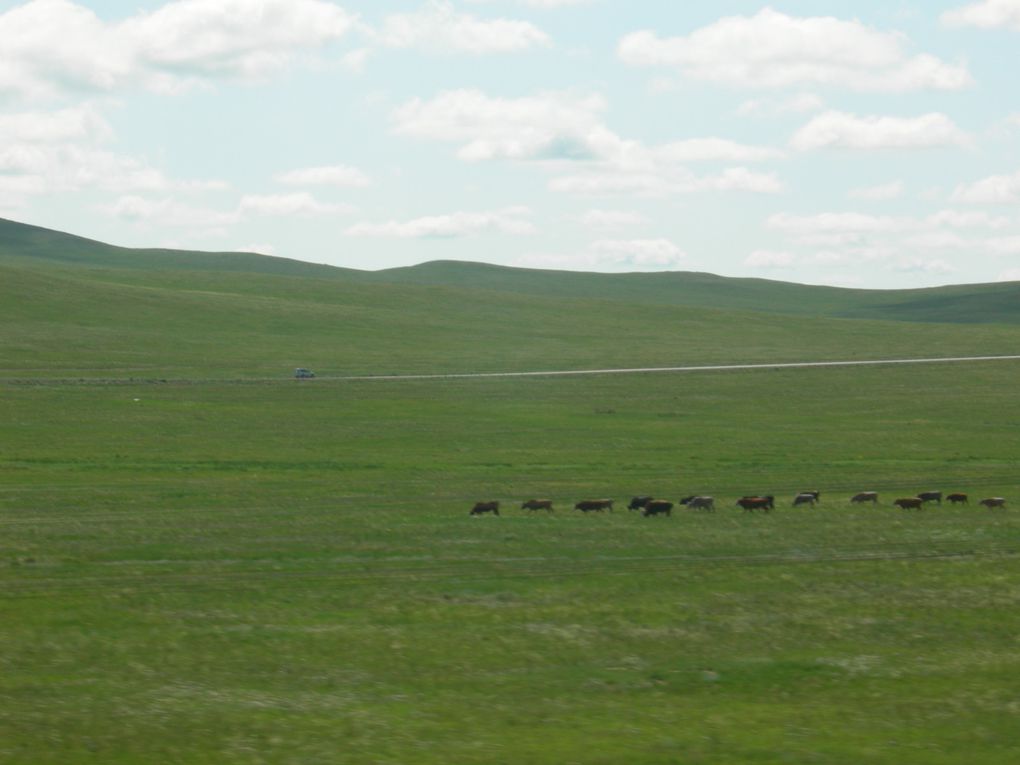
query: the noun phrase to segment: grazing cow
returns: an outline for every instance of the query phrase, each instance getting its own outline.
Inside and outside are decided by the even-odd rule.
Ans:
[[[469,514],[473,516],[490,512],[496,515],[500,515],[499,510],[499,501],[486,501],[484,502],[476,502]]]
[[[631,500],[628,506],[628,510],[639,510],[645,508],[648,503],[653,500],[653,496],[634,496]]]
[[[710,512],[714,512],[714,498],[711,496],[692,496],[681,501],[681,504],[684,504],[690,509],[702,510]]]
[[[1005,508],[1005,499],[1001,497],[983,498],[979,503],[979,504],[988,508]]]
[[[793,506],[798,506],[802,504],[809,504],[813,506],[820,500],[820,491],[811,491],[809,492],[803,492],[799,493],[794,497]]]
[[[646,503],[643,509],[643,516],[648,517],[654,515],[662,514],[670,516],[673,507],[673,503],[665,500],[657,500],[653,499]]]
[[[968,495],[965,493],[956,492],[947,495],[946,499],[951,502],[952,505],[959,504],[969,504]]]
[[[941,506],[942,495],[942,491],[927,491],[918,493],[916,496],[924,502],[935,501]]]
[[[774,498],[771,494],[766,496],[745,496],[738,500],[736,504],[741,507],[747,512],[751,512],[755,510],[760,509],[769,512],[774,508]]]
[[[553,504],[552,500],[546,499],[530,499],[522,504],[521,508],[526,509],[532,512],[543,508],[549,512],[553,512]]]
[[[596,511],[601,512],[608,508],[612,513],[614,501],[613,499],[599,499],[597,500],[581,500],[575,505],[575,509],[584,512]]]
[[[925,501],[919,497],[910,497],[908,498],[899,498],[895,500],[893,504],[903,509],[922,509]]]
[[[878,493],[873,491],[866,492],[861,492],[854,495],[850,500],[851,503],[858,504],[866,502],[870,502],[877,505],[878,499]]]

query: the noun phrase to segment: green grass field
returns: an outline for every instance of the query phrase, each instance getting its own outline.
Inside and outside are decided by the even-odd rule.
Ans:
[[[1020,399],[1015,395],[1019,362],[552,378],[398,381],[288,380],[293,365],[368,372],[556,368],[585,364],[769,361],[1015,352],[1020,333],[1014,326],[823,319],[662,306],[649,317],[624,301],[573,301],[433,286],[335,283],[296,276],[41,264],[19,255],[6,262],[0,330],[0,763],[636,763],[1015,763],[1020,755]],[[646,519],[622,509],[633,493],[676,498],[693,493],[713,494],[719,511]],[[969,492],[972,505],[901,512],[890,500],[926,489]],[[773,514],[744,514],[732,504],[746,492],[777,495]],[[579,498],[616,497],[616,513],[583,515],[570,509]],[[556,500],[556,513],[528,515],[519,503],[535,495]],[[501,499],[502,516],[468,517],[472,503]],[[821,489],[819,508],[790,508],[794,493]],[[880,506],[853,507],[847,497],[860,490],[880,491]],[[1011,506],[994,512],[975,505],[983,496],[1005,496]]]

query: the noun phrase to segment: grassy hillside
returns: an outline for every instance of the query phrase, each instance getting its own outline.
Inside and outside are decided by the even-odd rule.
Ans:
[[[331,381],[329,373],[502,370],[1015,353],[1020,329],[1010,324],[947,324],[820,317],[477,287],[374,282],[362,275],[233,255],[119,251],[51,236],[51,247],[0,253],[0,731],[0,761],[17,765],[181,763],[185,765],[414,763],[418,765],[746,763],[922,765],[1012,765],[1020,748],[1015,706],[1020,626],[1020,411],[1016,362],[553,378]],[[695,492],[715,495],[719,510],[648,519],[626,512],[584,515],[570,509],[578,499],[647,494],[674,500]],[[900,512],[890,500],[927,489],[970,492],[972,505]],[[777,495],[774,514],[743,514],[733,503],[748,492]],[[529,516],[519,502],[535,495],[554,499],[556,513]],[[467,509],[484,498],[503,502],[501,517],[470,518]],[[793,509],[794,492],[821,489],[821,506]],[[853,507],[847,498],[861,489],[880,492],[879,506]],[[286,379],[298,364],[325,375],[306,384]],[[991,512],[975,504],[983,496],[1006,496],[1007,509]]]
[[[840,319],[629,302],[593,297],[555,297],[475,288],[376,283],[330,271],[270,273],[260,256],[128,253],[90,255],[82,249],[74,262],[48,257],[0,256],[0,377],[283,378],[296,366],[310,367],[324,375],[533,370],[819,360],[1014,353],[1020,347],[1018,330],[1011,325],[944,325]],[[218,267],[228,261],[233,270]]]
[[[312,367],[321,374],[375,374],[424,372],[505,371],[727,363],[1016,353],[1020,335],[1015,327],[994,325],[964,326],[828,319],[665,306],[637,311],[616,301],[543,298],[451,288],[361,284],[253,274],[47,269],[0,266],[0,369],[4,376],[230,377],[279,377],[295,366]]]
[[[63,233],[0,219],[0,262],[60,264],[122,270],[218,272],[273,275],[337,281],[447,287],[569,300],[605,300],[621,302],[638,311],[655,306],[680,306],[802,315],[924,322],[971,323],[1020,323],[1020,283],[972,285],[913,290],[859,290],[804,285],[759,279],[740,279],[693,272],[602,274],[513,268],[476,263],[441,261],[374,272],[359,271],[245,253],[217,253],[121,248]]]
[[[22,265],[46,263],[84,267],[142,270],[190,270],[253,273],[299,276],[327,279],[343,278],[351,272],[346,269],[248,253],[223,253],[160,249],[123,248],[65,233],[0,218],[0,262],[11,262]]]
[[[969,285],[911,290],[866,290],[803,285],[762,279],[732,278],[693,272],[602,274],[510,268],[484,264],[447,261],[371,273],[371,279],[395,283],[446,285],[561,298],[584,296],[628,302],[636,311],[648,306],[671,305],[836,317],[884,319],[903,321],[980,323],[991,322],[1020,323],[1020,283]]]

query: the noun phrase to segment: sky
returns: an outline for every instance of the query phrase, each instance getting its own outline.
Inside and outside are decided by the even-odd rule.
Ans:
[[[0,2],[0,216],[125,246],[254,252],[359,269],[381,269],[447,258],[526,267],[610,272],[679,270],[852,287],[896,288],[1020,279],[1020,0],[804,0],[685,2],[652,0],[144,0]]]

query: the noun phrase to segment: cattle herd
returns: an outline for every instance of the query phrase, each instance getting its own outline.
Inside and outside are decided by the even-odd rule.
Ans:
[[[659,515],[670,516],[677,503],[691,510],[714,512],[716,508],[714,497],[705,495],[689,495],[676,503],[651,496],[633,496],[626,508],[631,511],[640,511],[644,517]],[[911,497],[899,497],[891,504],[902,509],[921,509],[928,503],[942,504],[943,494],[939,491],[923,491]],[[771,512],[775,507],[775,497],[771,495],[744,495],[734,503],[734,507],[740,507],[746,512]],[[584,513],[613,511],[614,499],[583,499],[574,504],[574,509]],[[813,507],[821,502],[821,491],[804,491],[793,496],[792,507],[807,505]],[[490,500],[475,503],[469,514],[475,516],[491,513],[498,516],[500,512],[500,501]],[[542,510],[552,513],[555,505],[551,499],[530,499],[522,503],[521,509],[531,512]],[[850,503],[856,505],[866,503],[879,505],[879,497],[876,491],[859,492],[848,499]],[[1005,508],[1005,499],[1001,497],[988,497],[980,500],[978,504],[988,508]],[[946,495],[945,500],[954,505],[969,504],[968,494],[955,492]]]

